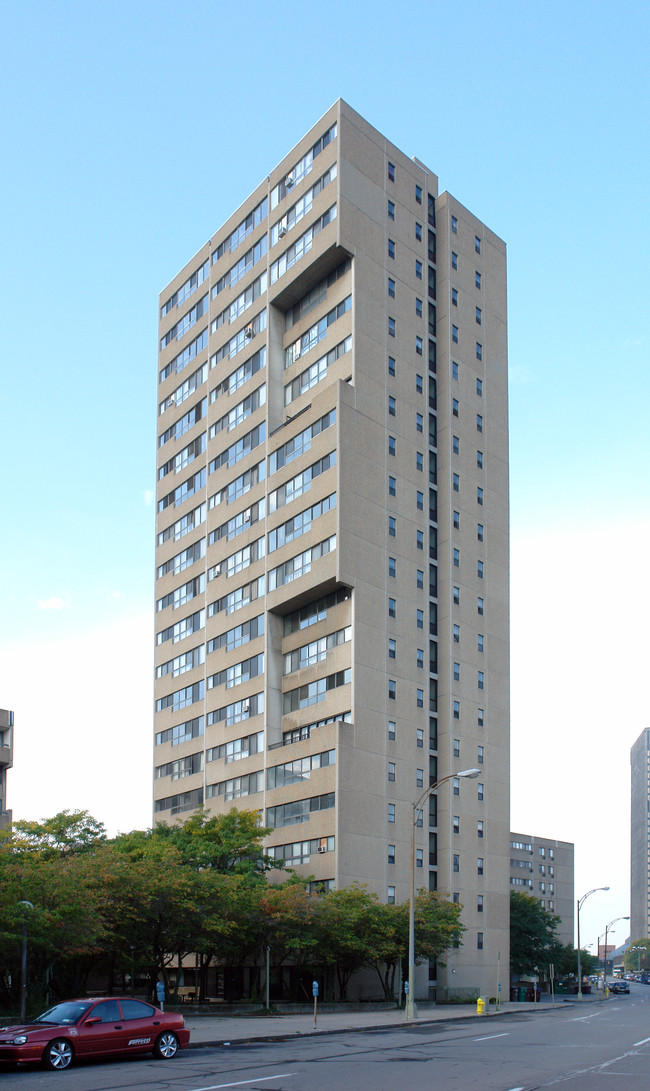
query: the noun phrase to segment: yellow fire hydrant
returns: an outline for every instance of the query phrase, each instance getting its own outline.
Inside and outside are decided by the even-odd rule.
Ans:
[[[477,1000],[477,1007],[476,1009],[477,1015],[483,1015],[485,1011],[485,1000],[480,996]]]

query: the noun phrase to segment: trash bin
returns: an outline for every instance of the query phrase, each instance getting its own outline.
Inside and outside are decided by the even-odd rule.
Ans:
[[[516,985],[511,985],[510,990],[510,1002],[518,1002],[519,987],[515,984]]]

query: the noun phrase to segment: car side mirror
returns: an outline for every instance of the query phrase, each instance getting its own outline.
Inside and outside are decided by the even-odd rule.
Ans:
[[[87,1026],[93,1025],[102,1021],[100,1016],[90,1016],[84,1021],[84,1025]]]

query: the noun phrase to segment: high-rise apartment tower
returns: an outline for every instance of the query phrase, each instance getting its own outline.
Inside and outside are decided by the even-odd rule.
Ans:
[[[0,709],[0,829],[8,827],[11,823],[12,813],[7,807],[7,770],[11,768],[13,763],[13,735],[14,715],[12,711]]]
[[[476,779],[450,779],[428,801],[416,832],[416,885],[444,892],[463,904],[463,947],[450,953],[447,970],[420,966],[416,995],[426,997],[447,984],[495,994],[498,968],[508,966],[509,815],[508,472],[506,265],[505,244],[447,192],[438,196],[437,176],[419,160],[408,158],[341,100],[337,102],[161,293],[158,378],[156,686],[154,812],[158,821],[174,821],[202,804],[211,812],[240,806],[257,810],[269,828],[268,852],[327,888],[362,881],[388,902],[408,899],[412,805],[428,785],[458,771],[477,768]]]
[[[650,937],[650,728],[645,728],[631,748],[631,886],[630,909],[630,934],[632,941]]]

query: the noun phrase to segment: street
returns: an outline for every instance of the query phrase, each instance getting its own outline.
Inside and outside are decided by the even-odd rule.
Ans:
[[[594,1087],[646,1091],[650,1080],[650,988],[633,984],[631,994],[600,1003],[542,1006],[540,1010],[450,1022],[303,1037],[276,1041],[233,1042],[228,1046],[202,1046],[182,1052],[176,1060],[166,1063],[147,1058],[79,1065],[62,1074],[33,1069],[7,1069],[2,1076],[3,1089],[86,1091],[225,1091],[230,1088],[257,1091],[388,1091],[407,1086],[412,1091],[459,1089],[463,1091],[530,1091],[562,1084],[569,1091],[593,1091]]]

